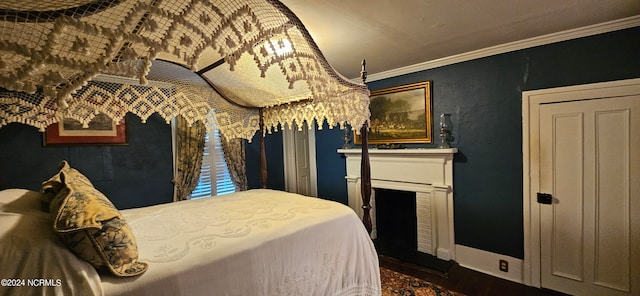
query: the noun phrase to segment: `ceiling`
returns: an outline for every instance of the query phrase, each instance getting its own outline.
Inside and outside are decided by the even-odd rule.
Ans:
[[[533,1],[519,0],[401,0],[324,0],[320,1],[298,0],[280,0],[300,18],[331,65],[347,78],[359,78],[361,60],[366,58],[366,68],[369,75],[509,43],[569,30],[632,17],[640,16],[640,0],[540,0]]]

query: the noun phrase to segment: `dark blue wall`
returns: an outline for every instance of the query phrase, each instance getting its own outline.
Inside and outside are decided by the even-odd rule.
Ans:
[[[345,178],[346,172],[346,165],[344,155],[337,153],[337,149],[342,148],[343,144],[344,130],[340,130],[338,126],[330,130],[328,125],[324,122],[322,130],[316,130],[316,156],[317,176],[318,196],[327,199],[336,201],[344,204],[348,204],[347,186]]]
[[[283,151],[283,143],[282,132],[274,132],[265,136],[265,149],[267,164],[267,172],[268,178],[266,187],[272,189],[281,190],[285,190]],[[260,172],[260,137],[259,132],[255,134],[250,143],[247,142],[245,147],[246,155],[246,164],[248,184],[249,189],[262,188]]]
[[[517,51],[368,83],[370,90],[374,90],[416,82],[429,80],[433,82],[432,96],[435,119],[441,113],[452,113],[454,141],[452,145],[460,150],[454,160],[454,185],[455,239],[458,244],[519,258],[524,258],[523,238],[522,135],[521,107],[522,91],[634,78],[640,77],[640,27]],[[347,198],[345,161],[335,150],[342,145],[342,131],[325,129],[316,133],[319,196],[347,203]],[[406,145],[410,147],[436,147],[432,145]],[[277,164],[282,171],[282,164],[271,163],[271,170]]]
[[[427,80],[433,81],[433,99],[434,115],[444,112],[453,114],[455,145],[460,151],[454,160],[455,206],[455,243],[523,259],[521,91],[640,77],[640,28],[633,28],[509,53],[372,82],[368,85],[372,90]],[[59,162],[65,159],[91,179],[99,190],[106,194],[118,208],[128,208],[168,202],[172,199],[172,164],[170,127],[157,115],[152,116],[146,124],[141,124],[139,117],[128,115],[127,119],[129,145],[124,146],[42,147],[42,135],[35,128],[17,124],[11,124],[0,128],[0,189],[15,188],[39,189],[41,182],[53,175]],[[335,151],[342,146],[343,132],[337,128],[329,129],[325,126],[324,130],[316,132],[318,183],[318,193],[321,197],[347,203],[345,159]],[[268,188],[284,189],[283,149],[281,132],[266,136],[269,181]],[[251,188],[260,188],[258,135],[247,146],[247,174]]]
[[[48,179],[57,172],[57,166],[63,160],[67,160],[71,165],[89,178],[97,189],[103,193],[120,209],[144,206],[172,201],[173,187],[171,180],[173,175],[170,126],[156,113],[143,125],[137,116],[128,114],[126,118],[127,122],[127,145],[75,146],[51,146],[43,147],[43,135],[34,127],[13,123],[0,128],[0,189],[13,188],[21,188],[39,190],[42,182]]]

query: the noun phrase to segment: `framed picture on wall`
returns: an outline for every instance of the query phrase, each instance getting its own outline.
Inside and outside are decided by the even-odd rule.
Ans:
[[[371,98],[370,105],[371,116],[370,121],[370,130],[368,136],[368,142],[372,144],[433,143],[432,122],[431,81],[425,81],[416,83],[372,91],[370,97]],[[359,135],[355,135],[355,144],[361,144],[361,139]]]
[[[83,128],[81,123],[74,119],[66,118],[61,122],[52,124],[46,128],[43,141],[45,146],[54,145],[127,145],[126,130],[126,124],[124,118],[121,122],[117,124],[105,114],[98,114],[89,124],[88,128]]]

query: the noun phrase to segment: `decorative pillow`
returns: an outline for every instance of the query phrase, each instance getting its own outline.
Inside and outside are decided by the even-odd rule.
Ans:
[[[123,277],[139,275],[145,272],[148,266],[145,262],[138,262],[138,252],[135,237],[129,226],[115,206],[101,192],[94,188],[90,181],[82,174],[69,166],[67,162],[63,161],[60,166],[60,173],[43,183],[43,192],[56,192],[50,204],[50,210],[54,217],[54,229],[59,235],[65,244],[77,255],[90,263],[97,269],[106,268],[115,275]]]
[[[61,182],[60,177],[60,173],[64,171],[67,172],[71,169],[67,161],[62,161],[58,167],[58,173],[53,176],[48,180],[42,183],[41,192],[44,197],[44,201],[46,208],[51,209],[50,203],[58,193],[65,186]]]

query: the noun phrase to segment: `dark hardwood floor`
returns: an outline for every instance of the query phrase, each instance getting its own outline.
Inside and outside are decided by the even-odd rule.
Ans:
[[[440,271],[400,261],[393,258],[380,255],[380,266],[405,274],[413,276],[441,286],[450,290],[462,293],[469,296],[508,296],[512,295],[525,296],[556,296],[564,294],[551,291],[530,287],[507,280],[491,276],[486,274],[462,267],[455,263],[452,264],[448,271]]]

